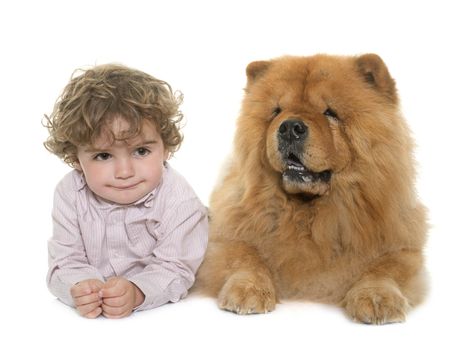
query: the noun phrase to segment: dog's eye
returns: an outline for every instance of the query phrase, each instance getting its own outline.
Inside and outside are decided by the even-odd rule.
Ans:
[[[329,108],[328,108],[322,113],[326,116],[335,120],[337,120],[339,121],[340,119],[337,114],[333,109]]]
[[[278,105],[272,112],[271,117],[274,118],[278,116],[282,111],[282,110]]]

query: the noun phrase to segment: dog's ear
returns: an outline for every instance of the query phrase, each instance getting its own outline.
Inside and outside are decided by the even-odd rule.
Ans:
[[[359,73],[366,82],[382,94],[392,102],[396,103],[398,99],[395,83],[382,59],[377,54],[365,54],[356,58],[356,63]]]
[[[268,69],[272,62],[268,61],[254,61],[249,64],[246,69],[246,73],[248,80],[248,85],[252,83],[259,77]]]

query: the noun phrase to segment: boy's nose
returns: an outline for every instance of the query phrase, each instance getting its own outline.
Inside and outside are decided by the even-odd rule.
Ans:
[[[120,159],[116,162],[115,171],[115,178],[122,179],[126,179],[131,177],[134,176],[134,170],[131,159],[123,158],[125,159]]]

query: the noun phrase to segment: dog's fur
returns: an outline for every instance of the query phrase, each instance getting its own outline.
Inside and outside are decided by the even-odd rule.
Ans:
[[[367,323],[383,323],[403,321],[409,308],[422,300],[425,289],[422,251],[425,241],[427,228],[424,207],[418,202],[414,188],[413,144],[406,124],[401,116],[395,84],[382,60],[377,55],[368,54],[356,57],[341,57],[322,55],[307,57],[283,57],[275,60],[254,62],[247,67],[248,82],[237,130],[233,157],[220,184],[213,192],[210,205],[211,214],[210,241],[206,258],[198,273],[195,289],[218,298],[219,307],[242,314],[269,312],[280,299],[310,300],[341,305],[352,319]]]

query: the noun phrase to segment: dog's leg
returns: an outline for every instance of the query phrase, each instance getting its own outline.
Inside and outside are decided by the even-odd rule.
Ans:
[[[240,314],[265,313],[274,310],[277,301],[275,290],[270,271],[265,265],[255,248],[243,242],[237,241],[227,241],[225,242],[211,242],[204,261],[198,272],[194,289],[203,293],[218,297],[218,304],[220,308]]]
[[[405,320],[406,314],[410,307],[418,303],[422,298],[424,293],[425,287],[422,270],[423,260],[420,252],[403,251],[383,256],[373,263],[368,270],[353,286],[347,293],[343,300],[342,304],[347,314],[354,320],[365,323],[378,324],[401,322]]]

